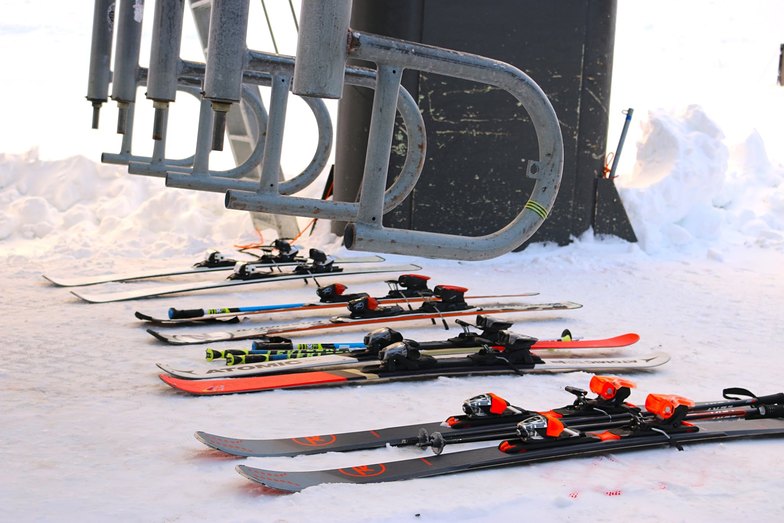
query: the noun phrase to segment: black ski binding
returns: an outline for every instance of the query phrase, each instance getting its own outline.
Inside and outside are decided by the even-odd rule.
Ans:
[[[368,296],[368,293],[361,293],[343,294],[347,288],[345,285],[338,283],[334,283],[329,285],[318,288],[316,292],[322,303],[345,303]]]
[[[237,261],[215,250],[211,250],[206,254],[205,259],[193,265],[196,268],[215,268],[236,266]]]
[[[404,274],[399,276],[397,280],[387,280],[386,282],[391,288],[385,297],[388,298],[428,297],[433,295],[433,291],[429,289],[427,283],[430,277],[416,274]]]
[[[350,317],[355,319],[374,318],[392,316],[400,314],[404,310],[400,307],[395,305],[384,307],[379,307],[377,299],[368,296],[367,296],[350,301],[347,306],[350,313]]]

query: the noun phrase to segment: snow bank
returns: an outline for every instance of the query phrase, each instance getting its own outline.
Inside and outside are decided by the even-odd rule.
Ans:
[[[661,109],[649,112],[647,119],[641,123],[642,137],[637,146],[636,162],[631,177],[619,179],[620,194],[643,249],[652,254],[668,249],[680,249],[695,245],[714,245],[721,240],[780,246],[784,237],[784,167],[771,165],[761,138],[755,131],[743,144],[731,148],[726,144],[724,132],[699,106],[693,105],[680,112]]]
[[[226,210],[219,194],[163,188],[162,180],[128,175],[124,167],[98,164],[80,155],[57,161],[40,161],[36,149],[22,155],[0,154],[0,238],[7,246],[6,252],[25,254],[34,245],[34,255],[54,256],[63,251],[87,258],[119,250],[133,251],[144,257],[164,256],[185,251],[196,252],[228,242],[246,242],[256,240],[248,213]],[[618,178],[621,196],[644,251],[651,253],[719,245],[724,241],[784,249],[784,167],[771,164],[761,136],[754,131],[743,143],[728,147],[722,129],[698,106],[691,105],[684,111],[653,110],[641,124],[643,137],[637,145],[636,162],[631,176]],[[325,240],[335,244],[333,236]]]
[[[22,155],[0,154],[0,238],[12,253],[24,254],[34,245],[36,256],[54,256],[63,251],[81,257],[96,256],[118,250],[134,251],[137,256],[154,257],[186,252],[194,253],[225,243],[254,241],[256,237],[248,213],[226,210],[220,194],[163,188],[162,180],[128,175],[124,167],[98,164],[80,155],[57,161],[40,161],[36,149]],[[723,130],[698,106],[692,105],[682,112],[653,110],[641,124],[643,137],[637,145],[636,161],[632,174],[618,179],[621,196],[644,251],[654,253],[720,246],[725,241],[784,249],[784,167],[771,164],[761,135],[754,131],[742,144],[727,145]],[[333,235],[318,235],[332,247],[338,248]]]
[[[161,256],[185,250],[196,251],[211,247],[218,238],[223,242],[235,239],[249,241],[255,239],[248,213],[226,211],[221,194],[165,189],[161,180],[128,175],[124,167],[98,164],[80,155],[57,161],[41,161],[35,149],[23,155],[0,154],[0,239],[5,243],[5,253],[44,255],[51,256],[61,252],[76,253],[80,257],[89,257],[115,251],[134,250],[141,256]]]

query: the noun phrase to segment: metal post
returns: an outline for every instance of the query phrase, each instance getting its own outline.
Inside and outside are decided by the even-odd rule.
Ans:
[[[213,0],[210,22],[207,57],[204,85],[204,97],[212,102],[212,108],[214,113],[212,150],[222,150],[226,125],[226,116],[232,103],[240,102],[242,77],[246,56],[246,39],[248,20],[249,0]]]
[[[114,75],[112,83],[112,99],[117,101],[119,109],[117,131],[120,135],[131,130],[128,124],[129,117],[128,113],[132,108],[136,98],[138,67],[141,42],[142,20],[141,14],[136,12],[134,0],[120,0],[115,15],[117,27],[117,41],[114,64]]]
[[[357,220],[365,223],[381,225],[383,210],[383,201],[394,129],[395,111],[402,72],[400,67],[385,65],[379,65],[377,71],[376,88],[373,103],[366,158],[361,188],[360,205]]]
[[[297,95],[336,99],[342,98],[344,72],[347,55],[347,41],[351,10],[351,0],[303,0],[300,15],[300,21],[292,92]]]
[[[108,90],[111,79],[111,71],[110,67],[114,21],[114,0],[95,0],[94,8],[87,94],[86,99],[92,103],[93,110],[92,119],[92,129],[98,129],[100,108],[108,99]]]
[[[278,184],[281,157],[288,96],[292,76],[285,74],[279,73],[273,75],[272,80],[264,154],[262,162],[259,188],[260,192],[278,193]]]
[[[169,103],[175,101],[177,86],[177,76],[181,44],[184,10],[183,0],[156,0],[155,5],[150,61],[147,83],[146,97],[152,101],[155,111],[153,129],[153,140],[162,140],[165,133],[165,125]]]

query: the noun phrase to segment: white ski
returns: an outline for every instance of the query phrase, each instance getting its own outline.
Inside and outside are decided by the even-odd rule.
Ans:
[[[154,286],[146,286],[142,288],[136,288],[126,291],[107,292],[71,291],[71,293],[83,300],[92,303],[105,303],[155,297],[173,294],[247,285],[302,279],[319,278],[330,278],[353,275],[395,272],[405,272],[421,270],[421,266],[411,264],[401,265],[377,266],[360,269],[354,269],[332,272],[300,274],[283,273],[265,278],[242,280],[227,279],[218,281],[195,282]]]
[[[324,321],[301,322],[264,327],[242,329],[230,331],[221,331],[194,333],[172,334],[152,329],[147,330],[152,336],[166,343],[178,345],[195,344],[250,339],[257,339],[272,335],[289,334],[317,330],[332,329],[350,326],[374,325],[408,321],[419,321],[442,320],[447,318],[480,314],[493,314],[523,312],[538,312],[575,309],[583,306],[569,301],[565,302],[530,304],[487,304],[480,307],[472,307],[456,311],[435,312],[407,311],[398,315],[369,318],[352,318],[348,316],[336,316]]]
[[[82,277],[74,277],[54,275],[41,275],[45,279],[56,286],[65,287],[89,286],[104,283],[133,281],[138,280],[161,278],[173,276],[190,275],[217,272],[226,272],[234,270],[234,265],[215,267],[200,267],[194,266],[175,269],[162,268],[157,270],[153,270],[123,273],[111,273]],[[386,261],[382,256],[366,256],[364,257],[338,258],[329,258],[338,264],[355,263],[376,263]],[[302,265],[303,261],[298,261],[274,263],[262,263],[252,259],[238,261],[238,262],[272,268]]]

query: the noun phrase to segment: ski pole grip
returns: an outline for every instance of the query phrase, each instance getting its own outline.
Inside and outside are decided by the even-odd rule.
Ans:
[[[738,387],[731,387],[723,390],[724,397],[728,399],[735,399],[734,396],[745,396],[749,398],[750,403],[767,405],[774,404],[784,404],[784,392],[763,396],[757,396],[747,389]]]
[[[771,395],[756,397],[758,404],[771,405],[780,404],[776,406],[782,407],[784,404],[784,393],[777,393]]]
[[[207,361],[213,361],[217,359],[220,359],[224,357],[224,351],[209,348],[205,350],[205,354]]]
[[[182,319],[195,318],[200,317],[205,315],[204,309],[189,309],[181,310],[174,308],[170,308],[168,311],[168,315],[169,319]]]
[[[760,415],[766,418],[784,418],[784,405],[780,404],[774,404],[770,405],[766,405],[759,408]]]
[[[293,350],[295,348],[291,342],[274,342],[256,341],[252,341],[252,349],[254,352],[267,351]]]

